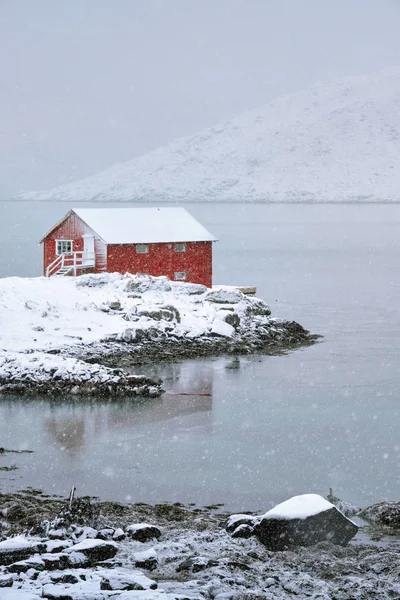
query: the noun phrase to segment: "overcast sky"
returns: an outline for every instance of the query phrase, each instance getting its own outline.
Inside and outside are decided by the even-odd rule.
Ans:
[[[193,134],[230,116],[265,103],[276,96],[327,79],[369,71],[400,63],[400,0],[67,0],[0,0],[0,198],[35,189],[44,189],[95,173],[117,162],[131,159],[179,136]]]

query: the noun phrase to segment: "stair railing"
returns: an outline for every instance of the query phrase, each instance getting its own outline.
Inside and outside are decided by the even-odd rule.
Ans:
[[[66,255],[62,254],[58,256],[57,256],[55,260],[51,263],[50,263],[46,269],[46,277],[50,277],[60,269],[64,267],[65,261],[65,256]]]
[[[64,268],[69,268],[67,272],[73,271],[73,275],[76,276],[78,268],[90,268],[95,266],[95,252],[76,251],[69,254],[62,254],[56,257],[56,259],[46,268],[46,277],[50,277]]]

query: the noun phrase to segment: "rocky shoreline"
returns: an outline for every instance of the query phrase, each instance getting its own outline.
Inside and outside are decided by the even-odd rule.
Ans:
[[[66,396],[103,397],[132,396],[158,397],[162,394],[161,382],[142,376],[135,376],[124,373],[122,369],[111,368],[98,364],[91,365],[79,360],[72,360],[65,357],[59,357],[47,356],[42,353],[34,353],[26,355],[15,354],[0,355],[0,394],[57,396],[61,398]]]
[[[43,279],[2,281],[4,303],[10,314],[10,324],[0,332],[0,393],[26,394],[104,396],[156,396],[161,394],[161,383],[143,378],[134,378],[120,369],[133,365],[217,355],[279,354],[299,347],[313,344],[318,338],[296,322],[273,318],[269,306],[261,299],[243,294],[239,289],[225,286],[210,289],[198,284],[171,282],[166,277],[115,274],[85,275],[76,279],[64,278],[55,281]],[[50,293],[67,304],[49,302],[47,298]],[[15,318],[22,321],[17,332]]]
[[[360,530],[350,543],[344,546],[325,541],[307,547],[301,546],[281,551],[271,551],[254,536],[248,538],[236,537],[227,531],[229,519],[222,506],[202,508],[163,504],[152,506],[144,504],[125,505],[82,498],[66,500],[46,497],[33,489],[15,494],[0,494],[0,598],[27,600],[46,598],[50,600],[105,600],[109,598],[155,600],[285,600],[296,597],[324,600],[392,599],[400,597],[400,503],[382,503],[359,512]],[[391,513],[390,526],[384,515]]]
[[[252,354],[269,355],[279,355],[291,350],[312,345],[318,340],[320,336],[313,335],[296,322],[274,319],[270,319],[270,323],[257,331],[244,329],[240,338],[233,339],[207,334],[195,339],[166,336],[161,339],[142,339],[139,343],[134,341],[128,342],[111,338],[84,347],[78,346],[66,349],[64,353],[69,356],[78,358],[90,364],[100,364],[112,367],[121,367],[159,362],[165,362],[221,355],[234,356],[243,356]],[[49,352],[59,354],[59,350]]]

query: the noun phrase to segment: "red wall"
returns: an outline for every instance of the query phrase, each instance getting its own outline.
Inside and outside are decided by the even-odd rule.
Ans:
[[[73,240],[73,251],[82,251],[84,243],[82,238],[83,234],[92,232],[89,227],[76,215],[73,213],[68,217],[45,238],[43,245],[43,267],[45,275],[47,266],[53,262],[57,258],[56,249],[56,240]],[[99,272],[105,270],[104,260],[98,260],[98,247],[96,247],[96,242],[104,247],[103,242],[95,240],[96,264],[96,269],[85,269],[81,272]]]
[[[155,276],[165,275],[174,281],[174,272],[186,271],[186,281],[194,283],[200,283],[208,287],[212,287],[212,242],[186,242],[186,252],[175,252],[173,243],[167,243],[149,244],[149,252],[145,254],[136,254],[136,244],[105,245],[101,240],[95,238],[96,269],[82,269],[77,274],[95,272],[145,273]],[[93,233],[81,219],[73,213],[48,235],[44,242],[44,275],[48,266],[56,259],[56,239],[73,240],[73,251],[83,251],[82,235],[89,232]]]
[[[173,244],[163,243],[149,244],[149,252],[145,254],[136,254],[136,245],[107,245],[107,272],[115,272],[145,273],[155,276],[165,275],[174,281],[174,272],[186,271],[186,281],[194,283],[200,283],[208,287],[212,287],[212,242],[187,242],[186,247],[186,252],[175,252]]]

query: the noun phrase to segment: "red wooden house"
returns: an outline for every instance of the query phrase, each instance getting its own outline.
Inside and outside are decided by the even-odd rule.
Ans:
[[[165,275],[171,279],[203,284],[210,288],[212,284],[212,243],[217,239],[210,233],[183,208],[169,208],[87,208],[70,210],[40,241],[44,246],[44,274],[48,277],[54,275],[79,275],[85,273],[114,272],[145,273],[155,276]]]

